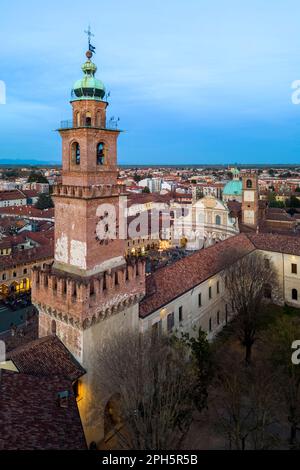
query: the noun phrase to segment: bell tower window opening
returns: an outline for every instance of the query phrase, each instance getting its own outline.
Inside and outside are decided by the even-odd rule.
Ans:
[[[250,189],[252,188],[252,182],[249,178],[246,182],[246,187]]]
[[[86,127],[91,127],[92,121],[91,114],[92,113],[88,112],[87,111],[85,119],[85,123]]]
[[[102,142],[97,145],[97,165],[103,165],[104,163],[105,158],[105,154],[104,143]]]
[[[72,163],[76,165],[80,165],[80,146],[78,142],[73,142],[71,149],[71,159]]]

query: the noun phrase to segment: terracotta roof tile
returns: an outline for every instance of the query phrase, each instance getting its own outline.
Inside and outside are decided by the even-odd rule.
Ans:
[[[283,235],[267,233],[261,233],[257,234],[247,234],[248,237],[257,249],[276,252],[290,254],[300,256],[300,239],[299,235],[297,236]]]
[[[6,269],[15,266],[25,264],[31,264],[44,259],[51,260],[54,256],[54,245],[51,240],[50,240],[48,245],[42,246],[37,247],[25,250],[15,252],[15,253],[1,257],[0,269]]]
[[[146,295],[140,304],[140,309],[139,313],[141,317],[145,317],[191,289],[223,269],[225,260],[224,256],[229,249],[234,249],[238,251],[242,254],[249,253],[256,248],[245,234],[240,234],[214,245],[208,248],[197,251],[191,255],[179,260],[171,265],[159,269],[146,278]]]
[[[82,367],[63,344],[57,336],[53,335],[37,339],[17,348],[14,349],[7,354],[7,358],[13,361],[19,371],[19,372],[39,376],[60,376],[73,381],[84,375],[86,371]]]
[[[75,397],[73,396],[71,381],[57,377],[37,377],[21,373],[2,371],[0,385],[0,418],[1,426],[0,449],[7,450],[45,450],[49,449],[64,450],[83,450],[87,448]],[[67,407],[61,407],[58,403],[58,393],[68,391]]]
[[[253,251],[256,249],[296,255],[300,256],[300,237],[295,236],[266,233],[250,234],[242,233],[205,249],[200,250],[187,257],[180,260],[169,266],[164,267],[158,270],[146,278],[146,294],[140,305],[140,317],[145,317],[160,308],[222,270],[224,267],[224,255],[229,249],[233,248],[242,255]]]

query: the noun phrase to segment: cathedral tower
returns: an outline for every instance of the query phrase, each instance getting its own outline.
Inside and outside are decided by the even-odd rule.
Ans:
[[[97,397],[93,371],[97,365],[96,349],[110,339],[116,332],[138,330],[138,304],[145,292],[145,271],[144,262],[140,261],[128,263],[125,258],[125,236],[120,236],[120,225],[122,221],[119,212],[119,200],[126,188],[117,184],[117,140],[120,132],[114,123],[107,124],[106,111],[108,104],[105,99],[105,89],[101,81],[95,78],[96,66],[91,60],[92,56],[90,43],[86,62],[82,65],[83,77],[74,83],[71,100],[73,120],[62,122],[58,130],[62,138],[62,183],[56,186],[53,193],[55,209],[55,245],[54,264],[43,269],[38,268],[33,271],[32,301],[39,311],[39,336],[56,334],[87,371],[83,379],[84,391],[82,399],[78,402],[81,416],[88,442],[97,441],[103,436],[103,422],[99,405],[106,400],[105,393]],[[96,419],[93,415],[95,409],[97,413]]]
[[[256,228],[258,224],[258,177],[257,172],[249,171],[242,175],[242,220],[243,224],[251,226]]]

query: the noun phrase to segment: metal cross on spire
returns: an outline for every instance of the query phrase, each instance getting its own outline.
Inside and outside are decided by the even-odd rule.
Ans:
[[[89,51],[92,51],[90,52],[95,53],[95,49],[96,49],[91,43],[91,37],[94,37],[94,35],[91,31],[91,29],[90,25],[89,25],[87,30],[83,31],[87,34],[88,38],[88,45]]]

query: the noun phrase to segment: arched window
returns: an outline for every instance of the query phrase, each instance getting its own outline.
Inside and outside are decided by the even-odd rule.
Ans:
[[[80,146],[78,142],[73,142],[71,149],[71,159],[73,164],[79,165],[80,163]]]
[[[97,165],[102,165],[104,164],[105,154],[104,143],[102,142],[97,145],[97,157],[96,155],[97,161]]]
[[[248,188],[252,188],[252,180],[248,179],[246,183],[246,187]]]
[[[90,127],[91,127],[92,122],[90,121],[92,121],[91,114],[92,113],[88,112],[86,114],[85,122],[85,126]]]
[[[298,293],[297,289],[292,289],[292,300],[296,300],[297,302],[298,298]]]
[[[216,225],[221,225],[221,219],[220,215],[217,215],[216,218]]]

